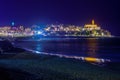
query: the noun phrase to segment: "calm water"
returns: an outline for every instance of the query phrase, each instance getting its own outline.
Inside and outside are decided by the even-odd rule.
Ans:
[[[120,62],[120,38],[105,38],[99,39],[93,38],[83,39],[79,38],[79,39],[74,38],[70,39],[66,38],[62,38],[62,39],[58,38],[52,39],[54,38],[50,39],[45,38],[47,39],[39,39],[31,41],[29,40],[30,41],[20,40],[15,42],[16,45],[20,47],[26,48],[37,51],[49,53],[58,54],[72,55],[76,56],[93,57],[98,58],[109,59],[113,62]]]

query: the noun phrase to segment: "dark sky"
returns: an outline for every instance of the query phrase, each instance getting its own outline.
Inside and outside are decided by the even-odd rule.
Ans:
[[[98,24],[104,29],[106,29],[113,33],[115,35],[119,35],[120,37],[120,30],[119,32],[120,26],[120,11],[119,13],[120,8],[119,4],[119,0],[0,0],[0,26],[3,25],[8,25],[13,21],[17,24],[19,25],[20,24],[28,26],[30,26],[33,24],[37,24],[39,25],[55,23],[72,24],[79,25],[83,26],[86,23],[90,23],[90,22],[93,18],[96,22]]]

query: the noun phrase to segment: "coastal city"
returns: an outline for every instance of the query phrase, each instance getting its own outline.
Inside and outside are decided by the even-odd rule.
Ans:
[[[11,26],[1,26],[0,29],[0,36],[3,37],[21,37],[36,36],[34,35],[41,36],[73,36],[88,37],[112,37],[111,33],[107,30],[102,29],[101,27],[94,23],[96,22],[93,20],[92,20],[91,24],[86,24],[83,26],[67,25],[60,24],[58,25],[50,24],[52,25],[47,25],[43,28],[40,26],[36,25],[30,26],[32,27],[19,26],[15,26],[15,24],[13,21]]]
[[[120,80],[120,22],[120,0],[0,0],[0,80]]]

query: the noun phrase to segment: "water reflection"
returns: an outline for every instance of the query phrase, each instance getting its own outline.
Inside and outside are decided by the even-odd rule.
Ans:
[[[93,39],[89,38],[91,39],[87,39],[87,52],[86,52],[88,55],[88,57],[84,57],[84,60],[91,63],[101,63],[110,62],[110,59],[97,58],[99,57],[97,56],[99,47],[98,43],[98,39]]]
[[[41,45],[39,44],[36,45],[36,50],[39,51],[41,51]]]
[[[98,45],[98,40],[96,39],[87,39],[87,52],[85,53],[87,53],[89,57],[93,57],[96,58],[97,57]]]
[[[61,54],[48,53],[42,52],[37,51],[25,48],[27,51],[31,51],[33,53],[45,55],[56,56],[62,58],[67,58],[80,60],[85,61],[92,63],[96,63],[99,64],[107,62],[111,62],[110,61],[109,59],[97,58],[90,57],[78,56],[73,56]]]
[[[48,55],[55,56],[68,58],[72,58],[85,61],[95,63],[103,63],[107,61],[107,62],[111,61],[107,59],[108,57],[101,56],[100,52],[99,52],[101,48],[100,47],[100,40],[92,38],[93,39],[88,39],[82,40],[84,39],[78,40],[73,40],[73,41],[71,40],[67,41],[69,40],[59,41],[61,40],[57,41],[50,41],[46,40],[31,42],[22,42],[24,43],[23,45],[27,48],[35,51],[33,52],[35,53]],[[103,48],[102,50],[104,50]]]

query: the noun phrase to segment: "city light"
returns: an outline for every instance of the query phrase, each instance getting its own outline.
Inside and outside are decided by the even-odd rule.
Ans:
[[[12,26],[16,25],[15,24],[15,22],[12,22]]]
[[[30,28],[31,27],[18,26],[14,26],[15,24],[16,23],[12,22],[12,26],[6,26],[0,27],[0,36],[4,36],[15,37],[21,37],[32,36],[36,35],[45,36],[75,36],[90,37],[112,37],[112,36],[109,31],[103,29],[102,30],[100,26],[97,26],[97,23],[96,25],[93,19],[91,24],[86,24],[82,27],[80,26],[70,25],[66,25],[66,26],[62,24],[58,25],[46,25],[46,27],[45,28],[41,28],[40,26],[35,25]]]
[[[38,31],[37,34],[42,34],[42,32],[40,31]]]

